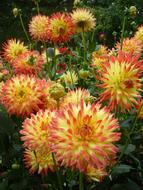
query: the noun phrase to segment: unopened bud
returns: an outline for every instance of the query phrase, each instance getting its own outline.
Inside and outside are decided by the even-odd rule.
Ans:
[[[12,11],[15,18],[17,17],[19,13],[19,9],[18,8],[14,8]]]
[[[58,100],[64,96],[65,95],[65,91],[64,87],[60,84],[58,83],[56,83],[52,85],[49,90],[50,95],[53,99]]]
[[[129,12],[132,17],[135,17],[137,14],[137,8],[135,6],[131,6],[129,9]]]
[[[79,71],[79,74],[80,78],[85,79],[89,76],[89,71],[87,70],[83,70],[83,69]]]

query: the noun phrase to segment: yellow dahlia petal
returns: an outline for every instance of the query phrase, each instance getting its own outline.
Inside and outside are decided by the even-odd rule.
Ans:
[[[62,100],[61,105],[61,106],[65,106],[69,104],[69,103],[73,103],[78,104],[82,101],[80,100],[84,100],[85,104],[86,103],[90,102],[93,98],[90,94],[88,90],[84,89],[81,89],[79,88],[75,90],[70,90],[65,96]]]
[[[4,42],[3,49],[3,56],[5,60],[5,61],[10,62],[11,62],[18,56],[23,53],[27,52],[28,50],[26,46],[24,46],[24,43],[18,40],[14,39],[12,39],[8,40],[5,44]]]
[[[143,50],[143,43],[142,45],[140,41],[135,39],[136,38],[129,38],[131,39],[127,38],[123,40],[122,51],[126,52],[124,53],[128,53],[132,52],[133,54],[137,54],[142,52]],[[118,42],[116,45],[116,48],[118,51],[121,50],[121,43]]]
[[[109,57],[109,61],[105,63],[103,69],[100,73],[101,75],[100,80],[103,84],[99,85],[104,91],[101,95],[101,101],[109,100],[109,107],[111,110],[114,109],[121,108],[121,111],[125,110],[129,110],[129,109],[137,104],[137,100],[140,94],[141,88],[141,80],[140,78],[143,71],[143,61],[139,60],[139,56],[133,56],[133,54],[126,54],[122,52],[119,52],[119,53],[116,57],[114,56]]]
[[[34,40],[45,42],[49,40],[48,28],[49,26],[49,17],[44,15],[37,15],[33,17],[29,25],[29,30],[31,35]]]
[[[101,182],[106,175],[107,177],[107,172],[105,168],[101,169],[98,169],[89,165],[88,165],[87,169],[86,174],[89,180],[98,181],[96,182]]]
[[[38,172],[38,174],[47,175],[48,171],[54,171],[54,165],[51,152],[48,153],[42,152],[35,150],[26,149],[24,153],[24,161],[26,166],[29,170],[30,174],[32,174],[36,172]]]
[[[91,31],[95,26],[95,19],[93,15],[89,10],[83,8],[79,8],[75,10],[74,10],[72,14],[71,15],[75,24],[76,31],[77,33]]]
[[[24,141],[24,147],[26,147],[33,150],[39,150],[41,153],[42,151],[45,152],[45,151],[49,152],[49,140],[48,142],[49,134],[49,129],[52,122],[55,116],[55,112],[53,111],[48,110],[42,111],[44,110],[39,110],[36,115],[32,114],[31,117],[32,118],[27,118],[23,123],[22,128],[23,128],[20,132],[22,135],[21,140]]]
[[[28,116],[33,112],[37,112],[42,103],[41,98],[42,94],[40,85],[39,84],[37,79],[33,77],[31,77],[27,75],[17,75],[19,76],[14,76],[14,77],[6,81],[6,82],[2,89],[3,96],[2,97],[2,102],[6,109],[7,109],[8,113],[12,115],[15,114],[18,116],[23,116],[21,117]]]
[[[51,41],[55,42],[56,43],[65,42],[69,40],[70,40],[70,38],[74,33],[74,24],[72,19],[70,15],[69,14],[57,12],[58,13],[54,13],[51,17],[50,20],[49,29],[49,33]]]
[[[37,51],[27,51],[27,52],[22,54],[15,59],[12,64],[13,68],[14,68],[14,72],[17,74],[36,74],[40,71],[42,70],[43,65],[44,61],[40,55]]]
[[[76,84],[76,83],[78,80],[78,78],[75,72],[73,71],[67,71],[67,72],[63,74],[60,78],[60,81],[63,82],[68,86],[70,86]]]
[[[99,169],[110,165],[111,158],[115,157],[117,149],[113,143],[120,139],[120,133],[114,131],[119,128],[117,120],[113,118],[113,117],[106,108],[100,108],[100,105],[96,104],[86,104],[82,101],[78,104],[69,104],[57,114],[57,120],[55,124],[51,128],[51,135],[50,140],[55,143],[52,146],[52,151],[54,151],[59,162],[63,165],[69,167],[76,168],[85,173],[89,163],[93,167]]]
[[[143,26],[140,26],[135,34],[134,38],[137,40],[139,40],[142,44],[143,46]]]
[[[58,104],[57,103],[57,102],[54,98],[50,96],[50,92],[49,91],[52,85],[56,84],[55,83],[54,81],[50,81],[49,79],[49,81],[41,80],[40,82],[39,80],[42,89],[42,93],[43,97],[42,96],[43,105],[43,109],[48,109],[52,110],[57,109]]]

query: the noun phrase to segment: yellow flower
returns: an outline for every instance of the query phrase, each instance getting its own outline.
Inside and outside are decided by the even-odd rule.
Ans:
[[[27,75],[17,75],[6,81],[5,85],[2,87],[2,91],[3,95],[2,98],[2,102],[5,107],[10,115],[12,115],[14,114],[21,117],[28,116],[32,113],[38,111],[41,106],[42,103],[41,98],[42,95],[41,88],[36,78],[32,77],[30,77]]]
[[[27,52],[28,50],[26,46],[24,46],[24,43],[19,41],[20,40],[13,39],[8,40],[5,44],[4,42],[3,49],[3,56],[5,60],[6,61],[11,63],[13,60],[21,54]]]
[[[47,175],[48,171],[54,171],[54,165],[51,152],[48,153],[42,152],[35,150],[26,149],[24,152],[24,162],[26,166],[29,170],[30,174],[32,174],[36,172],[38,172],[38,174]]]
[[[49,40],[48,28],[49,26],[49,17],[44,15],[37,15],[33,17],[29,25],[29,30],[31,35],[34,40],[45,42]]]
[[[90,31],[95,27],[95,19],[93,15],[89,10],[83,8],[79,8],[75,10],[74,10],[72,14],[71,15],[75,24],[77,34],[78,33]]]
[[[121,111],[128,110],[132,107],[134,107],[137,103],[137,98],[139,97],[141,89],[141,79],[140,79],[143,68],[142,66],[143,62],[139,60],[139,56],[134,56],[131,54],[126,54],[123,52],[119,52],[118,56],[117,57],[113,56],[109,57],[109,61],[105,63],[103,68],[100,72],[101,76],[100,75],[100,80],[103,84],[99,85],[104,91],[101,95],[101,101],[109,100],[107,101],[109,101],[108,105],[111,110],[121,108]]]
[[[128,53],[132,52],[133,54],[137,54],[142,52],[143,50],[143,44],[140,44],[142,43],[138,40],[134,38],[129,38],[131,39],[127,38],[123,40],[122,51],[126,53]],[[118,51],[121,50],[121,43],[118,42],[116,45],[116,48]]]
[[[75,90],[71,90],[66,94],[61,103],[61,106],[65,106],[69,104],[70,103],[79,104],[81,101],[82,100],[86,103],[87,103],[93,100],[93,98],[90,94],[88,90],[79,88]]]
[[[98,50],[93,52],[92,55],[92,62],[91,66],[96,67],[99,69],[101,69],[105,61],[106,62],[108,59],[108,54],[107,47],[103,45],[101,45],[101,46]]]
[[[135,34],[134,38],[137,40],[139,40],[142,44],[143,46],[143,26],[140,26]]]
[[[70,86],[76,84],[76,83],[78,80],[78,78],[75,72],[73,71],[68,71],[60,77],[60,81],[63,82],[68,86]]]
[[[78,104],[69,104],[65,107],[59,112],[57,113],[57,117],[55,125],[51,127],[51,131],[50,138],[51,142],[54,142],[51,147],[56,156],[57,160],[64,166],[78,169],[82,172],[86,173],[88,164],[89,165],[98,169],[106,167],[110,165],[112,158],[116,156],[117,149],[113,143],[120,139],[120,133],[114,131],[119,128],[117,120],[113,118],[113,117],[106,108],[100,108],[100,105],[96,104],[86,104],[82,101]]]

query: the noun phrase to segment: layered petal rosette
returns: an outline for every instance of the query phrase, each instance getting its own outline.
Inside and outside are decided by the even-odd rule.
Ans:
[[[51,16],[50,21],[49,28],[49,32],[50,40],[55,43],[58,43],[65,42],[69,41],[71,37],[74,33],[75,30],[73,21],[70,15],[66,13],[62,13],[59,12],[55,13]]]
[[[26,46],[25,47],[24,43],[19,40],[13,39],[8,40],[5,44],[4,42],[3,49],[3,56],[5,60],[6,61],[10,63],[18,56],[23,53],[27,52],[28,50]]]
[[[34,77],[26,75],[17,75],[6,81],[4,86],[2,88],[2,95],[3,93],[2,99],[2,103],[5,107],[9,114],[12,115],[14,114],[21,117],[28,116],[32,113],[34,113],[38,111],[41,106],[42,103],[41,98],[42,94],[40,84],[39,86],[38,80]]]
[[[143,71],[143,61],[139,59],[140,55],[134,56],[132,55],[134,54],[126,54],[122,52],[118,52],[120,53],[116,56],[112,56],[110,57],[108,62],[104,63],[104,67],[100,73],[101,74],[99,78],[102,84],[100,85],[99,85],[103,90],[102,94],[100,96],[100,100],[103,101],[108,100],[109,104],[109,107],[111,110],[120,108],[122,110],[120,111],[128,110],[133,107],[137,104],[137,99],[139,98],[142,85],[141,82],[141,75]]]
[[[44,15],[37,15],[33,17],[32,18],[32,19],[29,25],[29,31],[33,39],[38,41],[47,42],[49,39],[48,31],[49,23],[49,17]]]
[[[44,61],[40,55],[37,51],[27,51],[27,52],[22,54],[15,59],[12,64],[13,68],[14,68],[14,72],[17,74],[36,74],[40,71],[41,71],[43,67]]]
[[[28,167],[30,175],[31,174],[35,174],[34,173],[38,172],[38,174],[45,175],[47,175],[48,171],[54,171],[54,165],[51,152],[47,153],[49,152],[41,152],[36,150],[26,149],[24,152],[24,162],[27,169]]]
[[[78,33],[90,31],[94,28],[96,23],[95,20],[97,19],[95,19],[93,14],[90,11],[90,10],[83,8],[79,8],[75,10],[74,10],[71,15],[75,24],[76,32]]]
[[[57,114],[57,120],[55,124],[51,129],[51,133],[50,137],[52,145],[52,151],[55,153],[56,157],[63,167],[64,166],[78,169],[81,171],[86,173],[88,165],[89,165],[98,169],[103,168],[110,165],[111,159],[116,156],[117,150],[116,145],[112,144],[120,139],[120,133],[116,131],[119,127],[117,120],[112,116],[106,108],[102,108],[97,104],[86,104],[82,101],[78,104],[69,104]]]

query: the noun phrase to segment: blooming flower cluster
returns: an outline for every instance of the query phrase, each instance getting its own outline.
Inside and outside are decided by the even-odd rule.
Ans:
[[[39,51],[27,47],[19,40],[13,39],[9,40],[4,44],[2,56],[5,62],[0,63],[0,72],[9,76],[5,78],[0,77],[0,102],[5,108],[10,116],[15,116],[22,119],[22,129],[20,130],[21,140],[23,142],[24,154],[24,161],[31,174],[38,172],[38,174],[46,175],[50,171],[54,172],[57,166],[66,167],[74,170],[78,170],[88,176],[89,179],[100,181],[107,175],[110,169],[116,162],[118,149],[115,143],[121,139],[120,127],[117,119],[114,115],[117,111],[124,112],[129,111],[133,108],[140,109],[140,113],[138,117],[143,118],[142,98],[141,97],[142,87],[143,61],[140,56],[143,50],[143,26],[139,28],[134,37],[130,38],[125,38],[121,42],[117,42],[112,50],[108,49],[105,45],[98,46],[89,58],[84,36],[87,32],[93,30],[96,24],[96,20],[91,12],[84,8],[79,8],[70,13],[57,12],[50,16],[42,15],[37,15],[32,18],[29,25],[29,31],[33,40],[44,44]],[[77,36],[81,33],[83,44],[77,53],[74,48],[66,47],[64,43]],[[47,44],[51,46],[47,48]],[[4,69],[8,65],[7,70]]]

